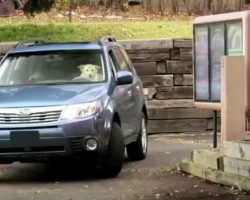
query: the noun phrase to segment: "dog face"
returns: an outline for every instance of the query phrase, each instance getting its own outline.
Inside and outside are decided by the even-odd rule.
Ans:
[[[81,76],[85,77],[91,80],[95,80],[97,76],[98,72],[98,66],[90,64],[85,64],[87,65],[81,65],[77,68],[79,68],[81,72]]]

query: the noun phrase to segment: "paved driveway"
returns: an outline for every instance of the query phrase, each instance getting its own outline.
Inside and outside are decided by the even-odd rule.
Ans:
[[[210,140],[211,136],[199,136],[193,137],[156,135],[158,136],[150,136],[148,159],[138,162],[133,162],[125,161],[123,169],[119,176],[114,179],[101,179],[92,174],[90,169],[86,169],[81,166],[72,166],[66,163],[60,166],[51,166],[40,164],[23,164],[17,163],[10,165],[0,165],[0,200],[81,200],[95,199],[97,200],[126,199],[130,200],[135,199],[198,199],[223,199],[223,194],[226,199],[249,199],[249,197],[243,196],[235,196],[229,193],[225,193],[225,189],[216,185],[207,183],[192,177],[187,177],[169,170],[175,168],[176,164],[185,158],[189,157],[192,149],[201,148],[210,148]]]

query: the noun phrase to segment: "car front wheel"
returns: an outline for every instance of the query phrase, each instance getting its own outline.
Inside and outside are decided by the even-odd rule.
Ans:
[[[144,113],[143,112],[142,117],[140,129],[140,132],[139,132],[137,141],[130,144],[126,146],[127,153],[130,160],[142,160],[146,158],[147,150],[148,146],[148,142],[147,125],[146,118]]]
[[[101,174],[103,177],[112,178],[116,177],[119,173],[121,171],[124,159],[124,154],[125,148],[123,135],[121,129],[121,128],[118,123],[114,122],[112,124],[112,128],[110,137],[108,151],[106,155],[102,164],[102,167]]]

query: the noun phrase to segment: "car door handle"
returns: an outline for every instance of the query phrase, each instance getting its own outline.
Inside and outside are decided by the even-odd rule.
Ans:
[[[132,95],[132,91],[128,91],[127,93],[130,98]]]

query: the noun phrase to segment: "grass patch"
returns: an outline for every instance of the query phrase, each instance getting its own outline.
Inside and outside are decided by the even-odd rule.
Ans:
[[[122,21],[109,22],[111,21],[94,22],[74,23],[73,24],[65,23],[41,24],[23,22],[25,23],[5,23],[0,19],[0,41],[18,41],[31,39],[38,38],[42,38],[53,41],[73,41],[94,40],[99,38],[105,35],[111,35],[119,39],[146,39],[169,38],[192,38],[192,22],[190,21]]]

